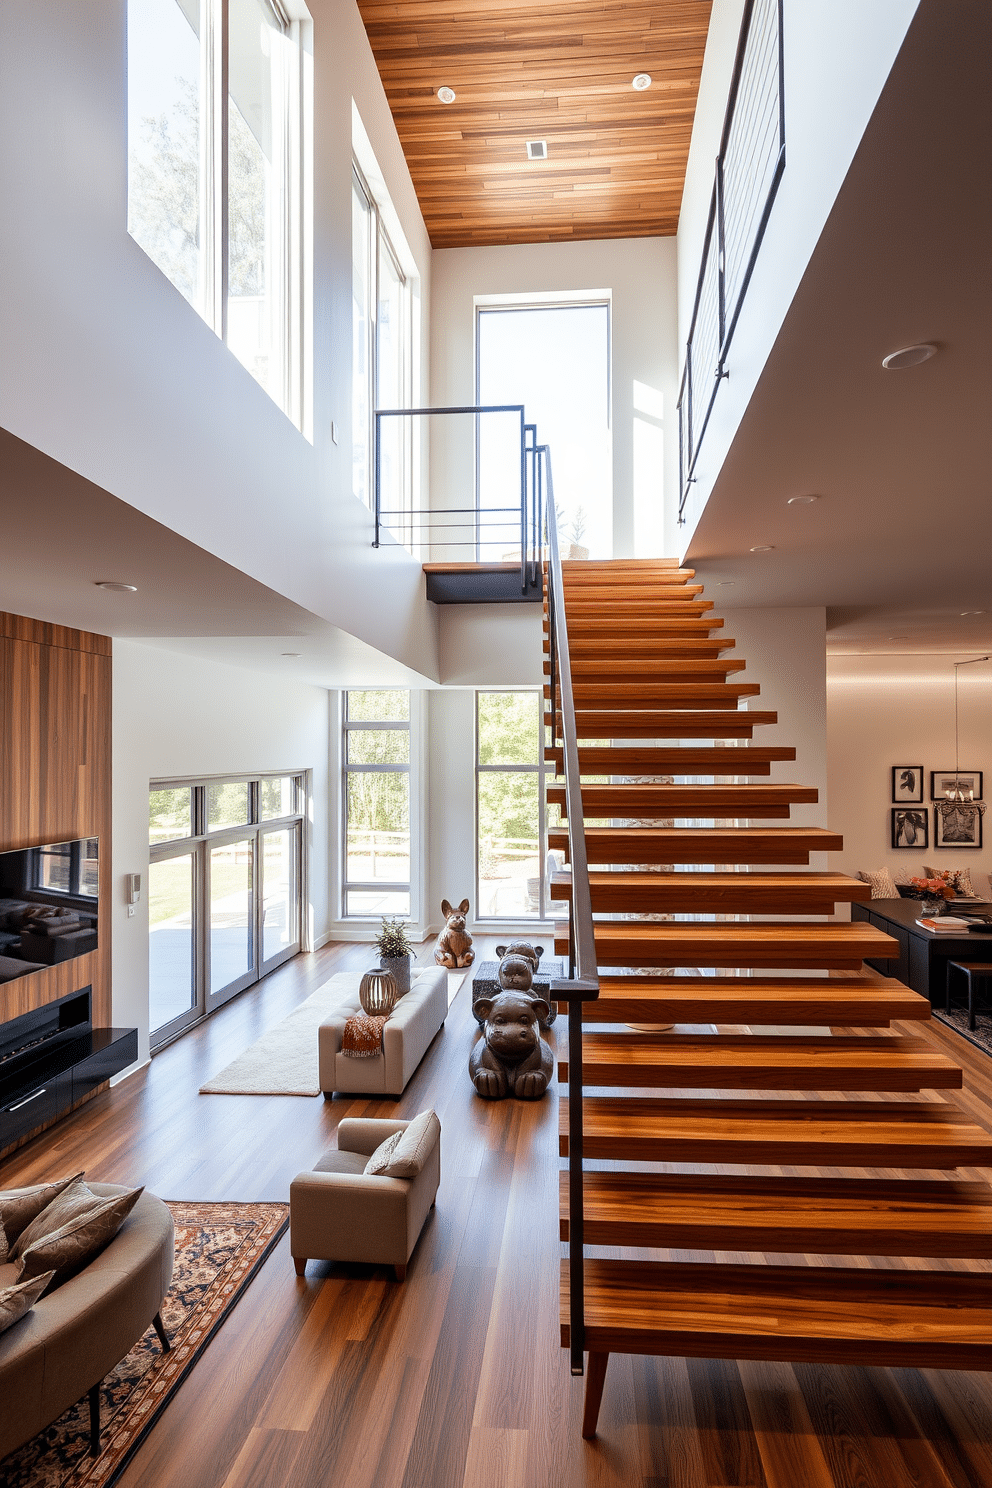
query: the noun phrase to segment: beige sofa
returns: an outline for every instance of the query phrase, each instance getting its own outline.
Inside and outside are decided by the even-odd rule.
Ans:
[[[0,1457],[18,1448],[90,1391],[92,1435],[99,1440],[99,1399],[95,1389],[153,1323],[160,1329],[159,1308],[171,1282],[174,1254],[174,1228],[171,1213],[159,1198],[144,1192],[112,1242],[79,1273],[50,1294],[42,1297],[28,1314],[0,1336]],[[15,1281],[16,1264],[0,1265],[0,1287]],[[126,1192],[119,1186],[93,1183],[88,1185],[98,1196]]]
[[[409,1125],[403,1120],[344,1118],[338,1126],[338,1148],[326,1150],[311,1172],[300,1173],[290,1187],[290,1247],[297,1273],[303,1276],[308,1258],[393,1265],[398,1281],[404,1281],[408,1264],[440,1184],[440,1131],[421,1171],[414,1179],[364,1175],[367,1160],[387,1137]]]
[[[354,992],[344,991],[340,1002],[331,1010],[318,1031],[319,1082],[326,1098],[335,1093],[401,1095],[447,1015],[447,971],[440,967],[413,973],[410,992],[399,999],[383,1029],[383,1052],[370,1058],[355,1058],[341,1052],[342,1037],[347,1019],[362,1008],[358,993],[360,976],[354,975]]]

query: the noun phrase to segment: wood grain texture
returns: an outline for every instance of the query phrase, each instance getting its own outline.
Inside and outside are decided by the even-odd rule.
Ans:
[[[594,927],[597,958],[600,966],[700,966],[758,968],[832,969],[857,972],[866,958],[885,959],[898,955],[898,942],[860,921],[826,924],[764,921],[757,923],[700,921],[597,921]],[[555,940],[556,954],[568,955],[568,935],[557,930]]]
[[[584,1023],[701,1023],[788,1026],[885,1026],[893,1019],[930,1020],[930,1002],[893,979],[870,979],[864,975],[823,977],[689,976],[650,974],[633,977],[606,974],[600,977],[600,996],[584,1006]]]
[[[841,874],[816,873],[704,872],[689,874],[616,870],[611,872],[595,871],[589,874],[593,913],[669,913],[831,915],[837,903],[860,902],[870,898],[870,886]],[[570,874],[555,874],[551,881],[551,899],[557,902],[569,902],[573,891]]]
[[[785,746],[764,746],[684,745],[673,747],[646,745],[606,746],[580,745],[578,753],[581,774],[682,773],[745,776],[768,776],[772,763],[795,760],[796,749]],[[562,762],[562,746],[548,746],[545,759],[556,764],[560,773]]]
[[[637,862],[663,864],[678,863],[807,864],[810,852],[841,850],[843,837],[824,828],[724,828],[586,827],[587,860],[594,864]],[[549,847],[568,853],[567,830],[555,828],[548,832]]]
[[[554,7],[527,0],[496,6],[485,0],[359,0],[359,7],[434,248],[672,234],[676,229],[710,8],[709,0],[558,0]],[[547,140],[548,159],[530,163],[524,145],[529,138]],[[633,75],[641,70],[653,76],[653,87],[641,94],[630,87]],[[435,96],[442,85],[454,89],[457,101],[445,107]]]
[[[579,707],[575,715],[577,735],[580,739],[629,738],[659,739],[680,738],[712,740],[730,738],[751,739],[755,727],[776,724],[778,715],[775,711],[765,710],[692,712],[684,709],[627,708],[601,709]],[[552,715],[546,710],[544,722],[549,723]]]

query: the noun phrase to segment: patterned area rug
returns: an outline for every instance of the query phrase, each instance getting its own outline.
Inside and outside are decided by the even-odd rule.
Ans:
[[[173,1282],[160,1310],[173,1350],[163,1355],[152,1327],[104,1381],[101,1394],[102,1453],[94,1459],[88,1451],[89,1410],[86,1396],[43,1432],[0,1463],[0,1483],[7,1488],[106,1488],[118,1478],[161,1412],[229,1314],[288,1225],[288,1204],[276,1203],[168,1202],[176,1227],[176,1254]]]
[[[976,1029],[968,1030],[968,1017],[966,1008],[952,1007],[948,1013],[934,1007],[933,1016],[988,1054],[992,1054],[992,1016],[978,1012],[976,1018]]]

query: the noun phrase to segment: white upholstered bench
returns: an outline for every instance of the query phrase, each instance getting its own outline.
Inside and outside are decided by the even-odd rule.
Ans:
[[[361,978],[358,974],[338,973],[343,989],[342,999],[328,1014],[318,1031],[319,1083],[326,1098],[334,1093],[400,1095],[410,1079],[446,1018],[448,1003],[447,971],[441,967],[412,972],[411,991],[398,1000],[383,1030],[383,1052],[370,1058],[356,1058],[340,1052],[346,1020],[361,1009],[358,991]]]

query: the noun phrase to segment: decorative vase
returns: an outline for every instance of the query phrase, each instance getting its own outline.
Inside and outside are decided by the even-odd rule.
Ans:
[[[394,1007],[398,992],[395,978],[388,970],[371,969],[362,976],[359,992],[360,1002],[366,1015],[388,1017]]]
[[[410,989],[411,963],[411,956],[407,954],[399,957],[380,956],[380,967],[391,975],[395,983],[397,998],[406,995]]]
[[[946,908],[946,901],[942,898],[922,899],[922,912],[924,917],[938,917],[944,915]]]

